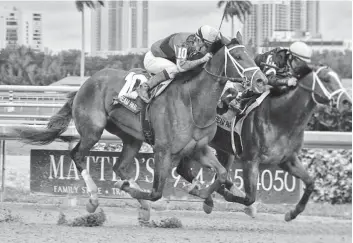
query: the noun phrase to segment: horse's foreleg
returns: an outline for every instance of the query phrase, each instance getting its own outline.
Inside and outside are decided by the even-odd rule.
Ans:
[[[217,191],[223,185],[225,185],[227,178],[227,172],[223,165],[219,162],[217,158],[212,152],[209,146],[205,146],[204,148],[200,149],[197,153],[195,157],[195,160],[201,163],[201,165],[205,166],[209,168],[213,168],[215,169],[217,174],[217,178],[209,187],[199,190],[195,189],[189,192],[190,194],[206,199],[215,191]]]
[[[117,162],[113,165],[113,170],[119,178],[117,183],[116,183],[119,187],[125,183],[129,183],[129,186],[138,190],[142,191],[139,185],[134,181],[133,174],[134,170],[131,170],[131,165],[142,144],[142,141],[136,139],[126,134],[119,134],[123,141],[123,148],[120,156]],[[139,223],[143,224],[149,221],[150,217],[150,206],[148,202],[144,200],[139,199],[138,201],[141,205],[138,211],[138,219]]]
[[[155,201],[159,200],[162,196],[163,191],[166,181],[167,177],[171,170],[172,160],[175,164],[176,163],[180,161],[176,161],[176,157],[172,156],[170,150],[163,147],[162,145],[162,148],[155,147],[155,166],[154,175],[153,188],[148,198],[150,200]]]
[[[182,159],[178,165],[176,171],[179,175],[181,175],[184,179],[190,183],[192,183],[192,187],[189,188],[188,192],[193,190],[199,183],[195,180],[195,176],[192,173],[191,166],[191,162],[189,157],[185,157],[187,158]],[[211,196],[207,197],[209,198],[206,198],[203,204],[203,209],[205,213],[209,214],[212,212],[214,205],[213,200]],[[199,189],[201,188],[196,188]]]
[[[314,180],[308,173],[304,168],[297,156],[298,155],[292,155],[294,156],[285,162],[279,165],[281,168],[297,178],[301,179],[304,183],[306,187],[303,195],[299,202],[296,206],[295,209],[290,211],[285,214],[285,220],[287,221],[291,221],[291,220],[296,218],[301,212],[303,212],[312,192],[314,191]]]
[[[224,197],[227,201],[239,203],[249,207],[247,208],[245,209],[245,213],[253,217],[255,216],[255,212],[256,208],[254,207],[250,207],[255,201],[256,199],[257,187],[257,182],[259,171],[258,167],[259,163],[255,161],[246,161],[248,162],[243,162],[243,167],[244,177],[243,175],[244,183],[244,187],[245,193],[244,193],[238,189],[236,189],[236,194],[233,190],[233,193],[229,192],[225,190],[224,193]],[[231,191],[236,188],[234,186]]]
[[[154,176],[153,183],[153,187],[151,192],[142,191],[135,187],[131,187],[129,181],[124,181],[119,187],[123,190],[130,194],[133,198],[146,200],[155,201],[159,200],[162,196],[163,191],[166,180],[171,169],[171,165],[172,157],[169,149],[160,148],[156,147],[154,152],[155,162]]]
[[[228,193],[230,192],[233,196],[237,196],[243,198],[247,197],[246,196],[246,193],[239,189],[235,184],[230,181],[226,180],[226,187],[224,188],[221,187],[217,192],[224,197],[226,201],[231,202],[236,202],[233,197]],[[234,155],[229,155],[221,151],[217,151],[217,155],[222,155],[223,153],[223,158],[221,159],[228,161],[224,164],[228,172],[230,168],[233,164],[233,163],[237,163],[236,159]],[[245,210],[244,208],[244,213],[254,218],[256,214],[257,210],[255,205],[253,203],[252,205],[246,206]],[[240,163],[242,162],[237,161]]]

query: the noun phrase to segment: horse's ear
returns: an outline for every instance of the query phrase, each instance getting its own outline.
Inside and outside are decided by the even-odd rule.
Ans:
[[[241,44],[243,43],[243,42],[241,33],[238,31],[237,32],[236,37],[240,45]]]
[[[229,44],[231,40],[229,39],[225,36],[221,34],[220,35],[221,41],[223,44],[224,45],[228,45]]]
[[[317,71],[318,69],[318,67],[319,69],[321,65],[316,65],[311,63],[306,65],[313,71]]]

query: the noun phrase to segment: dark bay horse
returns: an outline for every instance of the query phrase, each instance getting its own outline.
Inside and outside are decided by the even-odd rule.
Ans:
[[[350,97],[342,85],[338,76],[334,71],[327,67],[311,67],[306,76],[299,80],[296,88],[290,90],[286,93],[278,96],[270,94],[255,110],[251,111],[245,119],[242,129],[241,134],[243,145],[243,152],[239,155],[234,154],[230,140],[226,140],[221,132],[222,128],[218,127],[216,134],[212,141],[210,142],[210,146],[216,149],[218,155],[229,155],[235,158],[235,163],[241,163],[243,167],[243,176],[245,193],[236,188],[231,182],[226,182],[226,190],[220,187],[219,191],[225,198],[228,202],[236,202],[248,206],[252,205],[256,199],[257,179],[259,171],[259,163],[277,165],[282,169],[292,175],[302,180],[306,187],[303,195],[296,207],[285,215],[285,220],[289,221],[296,218],[298,214],[304,211],[306,205],[314,188],[314,180],[309,175],[298,158],[298,155],[302,147],[305,128],[313,113],[315,107],[319,104],[332,104],[331,101],[335,98],[337,102],[337,106],[341,112],[346,106],[352,103]],[[189,167],[189,161],[184,160],[179,165],[178,173],[184,177],[188,177],[191,182],[195,179]],[[206,213],[210,213],[213,205],[212,198],[208,198],[204,203],[204,209]],[[234,160],[220,160],[225,168],[229,169]],[[254,216],[256,207],[249,207],[244,211],[249,215]],[[227,116],[234,117],[234,110],[229,109]]]
[[[67,103],[52,117],[45,129],[23,128],[15,128],[14,131],[23,141],[34,144],[48,144],[59,138],[65,141],[70,141],[74,139],[60,135],[67,129],[72,118],[81,139],[69,154],[82,176],[90,193],[89,203],[86,205],[89,212],[94,212],[98,206],[97,187],[86,168],[84,158],[90,150],[100,139],[104,129],[121,138],[123,145],[121,156],[113,167],[114,172],[122,179],[115,184],[121,189],[127,192],[134,198],[138,199],[142,209],[148,212],[144,219],[149,219],[149,205],[145,200],[155,201],[161,198],[166,179],[173,164],[177,165],[182,157],[189,156],[203,165],[217,169],[218,178],[210,187],[197,191],[193,190],[194,195],[206,199],[225,182],[227,172],[211,151],[208,145],[216,133],[217,126],[215,121],[217,104],[227,80],[239,82],[245,78],[253,84],[262,83],[267,83],[267,78],[258,68],[251,57],[246,53],[245,48],[240,42],[241,37],[239,32],[237,38],[230,41],[223,39],[216,41],[211,47],[211,51],[214,55],[203,67],[200,72],[193,75],[183,74],[176,78],[167,89],[150,103],[149,116],[155,137],[154,152],[155,163],[153,189],[148,192],[142,191],[133,180],[133,176],[129,167],[145,139],[141,126],[140,116],[131,112],[124,107],[120,106],[113,107],[112,102],[115,90],[120,91],[125,82],[125,78],[129,72],[111,69],[105,69],[98,72],[88,79],[77,92],[71,94]]]

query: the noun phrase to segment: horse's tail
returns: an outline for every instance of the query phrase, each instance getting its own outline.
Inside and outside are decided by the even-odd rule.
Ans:
[[[77,92],[72,92],[67,95],[68,100],[60,110],[54,115],[50,119],[48,123],[46,128],[25,128],[17,127],[13,129],[16,136],[21,140],[26,143],[40,145],[44,145],[52,143],[55,139],[59,139],[65,142],[70,142],[76,139],[75,137],[71,136],[61,136],[67,129],[69,124],[72,119],[72,107],[74,98]]]

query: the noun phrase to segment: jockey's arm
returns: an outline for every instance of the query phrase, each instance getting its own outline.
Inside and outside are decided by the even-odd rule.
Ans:
[[[207,61],[207,60],[209,60],[204,57],[202,57],[202,58],[194,60],[188,60],[181,58],[177,58],[177,66],[179,71],[182,72],[190,70],[194,68]]]
[[[181,47],[175,46],[176,60],[177,67],[179,72],[184,72],[192,69],[207,61],[210,58],[206,55],[199,59],[193,60],[188,60],[189,52],[188,54],[188,49],[185,47]]]
[[[271,66],[272,65],[266,65],[266,61],[270,52],[265,52],[267,53],[259,54],[257,55],[254,60],[257,66],[261,67],[260,68],[264,73],[268,79],[268,85],[275,86],[289,86],[290,79],[288,76],[283,78],[279,78],[280,73],[277,72],[276,68]]]
[[[275,86],[290,86],[289,84],[289,80],[293,79],[293,77],[289,78],[286,78],[280,79],[274,75],[269,75],[268,77],[267,75],[268,81],[268,85]]]

